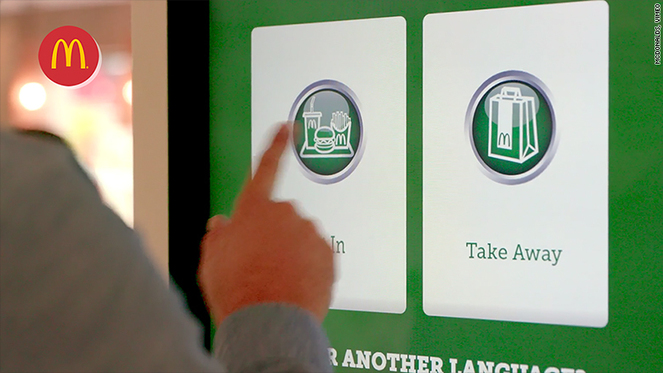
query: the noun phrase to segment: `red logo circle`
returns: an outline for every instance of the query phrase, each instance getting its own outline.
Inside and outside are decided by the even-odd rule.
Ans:
[[[65,87],[78,88],[88,84],[98,74],[101,63],[101,51],[93,37],[83,29],[73,26],[62,26],[51,31],[43,40],[40,46],[38,56],[40,66],[44,74],[54,83]]]

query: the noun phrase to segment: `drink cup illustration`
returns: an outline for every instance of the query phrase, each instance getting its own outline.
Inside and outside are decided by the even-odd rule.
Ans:
[[[306,142],[306,148],[314,148],[316,144],[315,141],[315,136],[316,132],[320,127],[322,113],[314,110],[315,97],[312,97],[310,101],[310,111],[303,113],[304,124],[305,128]]]

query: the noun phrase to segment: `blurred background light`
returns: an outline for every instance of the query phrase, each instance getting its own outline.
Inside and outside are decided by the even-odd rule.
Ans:
[[[114,51],[106,54],[103,61],[104,63],[102,66],[106,71],[107,74],[111,76],[121,76],[127,74],[131,72],[132,63],[131,54],[125,51]]]
[[[46,92],[44,88],[41,84],[35,82],[31,82],[24,85],[20,88],[19,95],[19,101],[26,110],[33,111],[40,109],[44,104],[46,100]]]
[[[126,102],[130,105],[132,104],[132,80],[128,80],[124,85],[122,89],[122,94],[125,101]]]

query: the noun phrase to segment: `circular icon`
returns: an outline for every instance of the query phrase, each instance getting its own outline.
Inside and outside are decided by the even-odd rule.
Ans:
[[[349,176],[356,167],[363,153],[364,137],[362,120],[355,94],[345,84],[332,80],[323,80],[314,83],[305,88],[299,95],[291,108],[289,120],[295,123],[293,133],[293,147],[295,154],[307,177],[316,182],[323,184],[328,184],[340,181]]]
[[[505,184],[519,184],[531,180],[540,174],[552,160],[556,149],[557,131],[554,112],[551,102],[548,88],[536,77],[528,73],[520,71],[507,71],[492,76],[482,84],[472,97],[466,116],[466,128],[470,142],[476,156],[487,176],[496,181]]]
[[[98,74],[101,63],[101,51],[93,37],[83,29],[73,26],[62,26],[51,31],[43,40],[40,46],[38,56],[40,66],[45,76],[58,85],[71,88],[79,88],[89,83]]]

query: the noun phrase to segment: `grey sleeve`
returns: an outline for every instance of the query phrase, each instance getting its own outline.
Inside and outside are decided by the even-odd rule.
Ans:
[[[234,313],[221,324],[215,336],[215,353],[220,360],[226,362],[229,371],[234,372],[258,373],[267,372],[310,372],[323,373],[332,371],[328,351],[329,343],[326,336],[311,314],[296,307],[276,304],[267,304],[245,308]]]
[[[290,364],[286,371],[298,371],[303,367],[312,371],[326,371],[315,365],[318,359],[308,357],[325,352],[326,338],[318,325],[312,325],[303,311],[276,305],[251,307],[233,316],[221,326],[217,338],[221,361],[213,358],[201,347],[200,328],[174,293],[170,291],[145,254],[137,235],[104,205],[94,187],[66,147],[52,140],[37,139],[11,133],[0,133],[0,270],[1,296],[0,371],[22,371],[75,372],[79,371],[224,372],[226,366],[233,369],[264,364]],[[264,352],[256,352],[270,343],[290,346],[282,352],[266,346]],[[262,331],[280,336],[263,341]],[[301,350],[307,343],[316,346]]]

